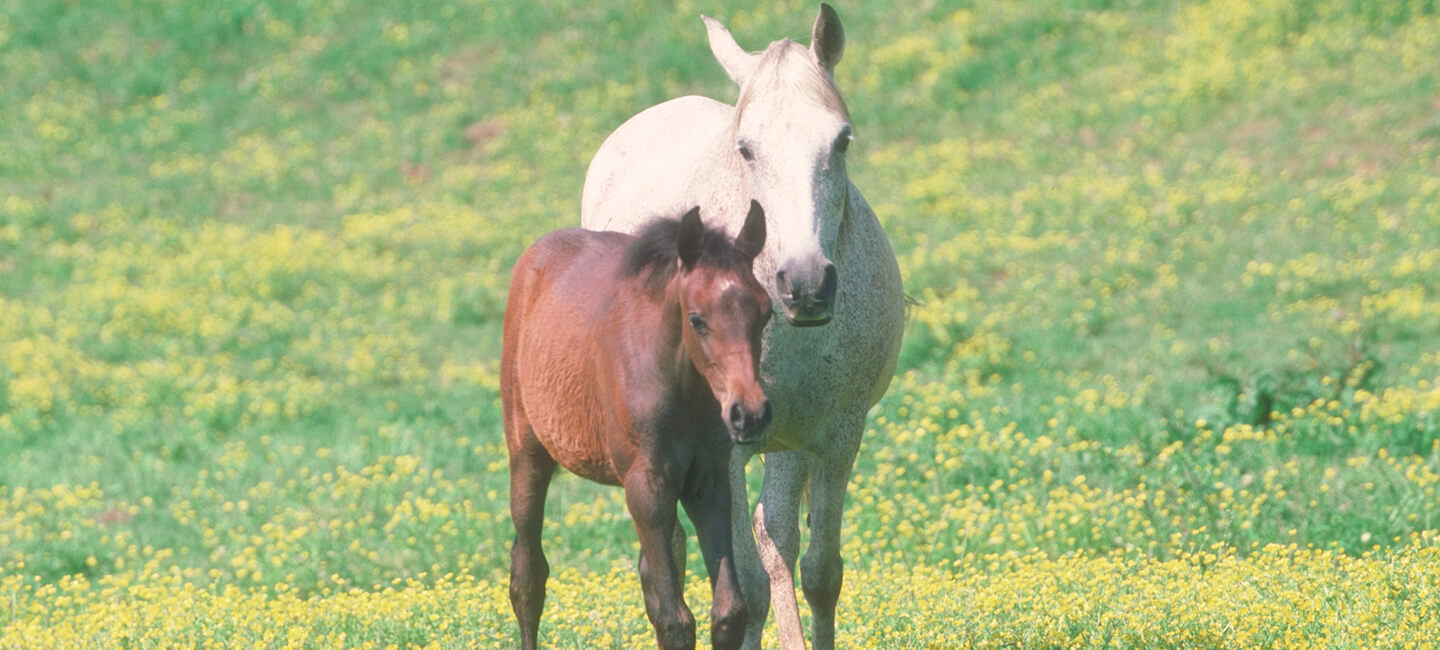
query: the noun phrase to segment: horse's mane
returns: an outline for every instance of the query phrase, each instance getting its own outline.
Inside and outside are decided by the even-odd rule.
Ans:
[[[809,53],[809,49],[789,39],[782,39],[771,44],[761,55],[750,80],[745,84],[737,101],[735,114],[737,119],[752,102],[759,91],[784,92],[796,97],[804,98],[818,106],[836,112],[846,120],[850,119],[848,109],[833,80]]]
[[[678,239],[681,219],[673,217],[656,217],[640,229],[626,249],[619,271],[621,278],[644,277],[647,285],[666,284],[675,271],[679,254]],[[717,228],[705,227],[702,235],[699,260],[703,262],[726,260],[730,258],[734,243],[724,230]]]

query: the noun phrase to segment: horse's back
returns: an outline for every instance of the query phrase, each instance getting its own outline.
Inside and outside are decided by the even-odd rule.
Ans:
[[[596,330],[603,327],[607,293],[613,290],[615,270],[628,238],[617,233],[601,233],[572,228],[555,231],[541,238],[520,257],[515,266],[504,324],[501,375],[506,435],[513,451],[530,434],[558,463],[577,474],[601,482],[615,483],[605,444],[606,414],[613,410],[597,391]]]
[[[663,102],[634,115],[608,136],[593,158],[587,171],[582,198],[582,225],[586,228],[632,232],[642,225],[648,215],[679,213],[688,208],[686,195],[696,164],[696,156],[725,128],[733,107],[707,97],[687,96]]]

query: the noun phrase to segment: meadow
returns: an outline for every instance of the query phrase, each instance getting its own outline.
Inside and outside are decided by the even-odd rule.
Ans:
[[[839,641],[843,647],[1425,648],[1440,638],[1440,6],[1433,0],[1009,0],[839,4],[849,45],[835,76],[856,121],[848,168],[886,226],[913,300],[896,380],[871,417],[847,500]],[[735,91],[709,53],[699,14],[715,15],[751,50],[785,35],[806,43],[816,7],[809,2],[345,0],[123,0],[115,3],[0,0],[0,647],[131,648],[513,647],[518,637],[505,594],[511,533],[496,373],[509,265],[541,233],[576,224],[584,168],[607,133],[641,108],[684,93],[733,100]],[[637,546],[620,493],[562,474],[550,492],[545,544],[553,571],[540,639],[551,648],[651,647],[634,566]],[[691,543],[689,601],[703,625],[709,602],[697,547]]]

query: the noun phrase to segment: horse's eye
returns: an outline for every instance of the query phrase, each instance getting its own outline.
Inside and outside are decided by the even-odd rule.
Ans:
[[[692,328],[699,334],[703,334],[708,330],[708,325],[704,319],[697,314],[691,314],[687,317]]]
[[[754,154],[748,146],[742,142],[737,144],[737,149],[742,158],[747,161],[754,161]]]
[[[838,153],[842,154],[846,152],[853,138],[852,130],[849,126],[845,126],[837,137],[833,148]]]

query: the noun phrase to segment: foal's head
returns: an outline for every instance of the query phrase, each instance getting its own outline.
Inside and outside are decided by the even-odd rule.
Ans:
[[[679,221],[659,220],[642,230],[629,252],[626,266],[634,270],[643,263],[656,264],[657,253],[670,259],[660,263],[670,266],[665,290],[678,303],[682,345],[693,366],[704,377],[721,409],[719,414],[735,444],[756,444],[771,418],[770,405],[758,381],[762,333],[772,313],[768,295],[753,273],[753,261],[765,245],[765,217],[759,204],[753,201],[745,223],[733,244],[722,230],[704,228],[697,208],[691,209]]]

